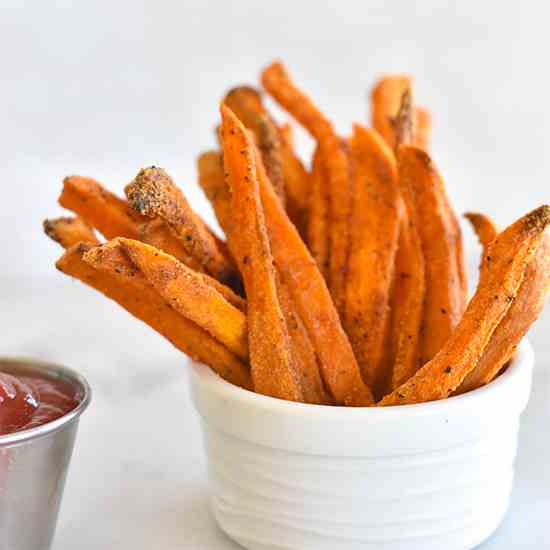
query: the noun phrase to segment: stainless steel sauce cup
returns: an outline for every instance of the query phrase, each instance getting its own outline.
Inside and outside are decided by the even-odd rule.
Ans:
[[[0,358],[0,370],[16,375],[37,375],[63,381],[74,388],[75,396],[79,403],[75,409],[54,421],[26,430],[0,436],[0,548],[8,550],[48,550],[51,546],[68,468],[72,452],[80,416],[90,403],[91,395],[90,387],[83,377],[68,368],[33,360],[22,359]]]

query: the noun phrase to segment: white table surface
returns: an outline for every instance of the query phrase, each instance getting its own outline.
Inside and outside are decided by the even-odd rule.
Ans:
[[[218,530],[208,510],[206,470],[198,421],[188,396],[186,359],[150,330],[114,305],[77,282],[64,279],[60,275],[58,280],[27,282],[0,281],[0,304],[0,354],[33,356],[69,365],[88,377],[94,392],[92,405],[82,418],[59,521],[54,550],[113,548],[130,550],[183,549],[228,550],[239,548]],[[532,333],[537,359],[532,398],[523,419],[512,505],[504,522],[492,538],[482,546],[482,550],[539,549],[546,538],[550,513],[550,439],[547,434],[550,423],[550,343],[546,336],[550,318],[547,313]]]

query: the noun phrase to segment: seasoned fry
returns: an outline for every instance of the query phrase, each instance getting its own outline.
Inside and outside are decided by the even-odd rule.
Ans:
[[[79,176],[71,176],[64,179],[62,192],[59,198],[59,204],[75,213],[109,239],[119,236],[137,239],[139,235],[139,229],[138,225],[146,219],[130,209],[126,201],[109,192],[96,180]]]
[[[310,176],[306,170],[302,162],[296,154],[294,149],[291,132],[291,126],[287,124],[279,129],[280,135],[280,151],[285,184],[286,202],[286,209],[290,218],[296,226],[301,235],[305,237],[307,233],[308,215],[308,208],[310,188]]]
[[[218,223],[226,235],[230,235],[232,228],[231,195],[224,175],[223,158],[222,152],[214,151],[208,151],[199,155],[197,162],[197,166],[199,178],[199,183],[213,207]]]
[[[291,124],[287,122],[283,124],[279,127],[279,132],[281,140],[285,142],[287,146],[293,149],[295,144],[294,141],[294,132],[293,128]]]
[[[407,87],[403,92],[399,108],[394,118],[390,119],[393,131],[396,147],[401,144],[408,144],[413,143],[414,137],[416,132],[412,91],[410,87]]]
[[[414,376],[383,399],[379,404],[383,406],[416,403],[441,399],[448,397],[477,365],[495,329],[509,310],[516,297],[524,277],[527,266],[532,259],[540,243],[545,229],[550,222],[550,206],[544,205],[523,217],[507,228],[491,244],[483,262],[480,279],[477,290],[469,304],[460,322],[438,354],[418,371]]]
[[[337,135],[330,121],[324,116],[307,96],[297,88],[281,63],[274,62],[262,72],[261,80],[263,85],[272,96],[317,140],[326,170],[329,202],[329,285],[333,299],[338,311],[342,314],[345,301],[345,285],[350,244],[349,235],[349,226],[351,210],[351,183],[348,158],[343,144]]]
[[[400,181],[402,203],[399,214],[399,232],[394,279],[392,285],[391,310],[391,326],[389,359],[394,365],[391,375],[391,388],[395,389],[414,374],[421,365],[419,357],[420,349],[419,343],[425,292],[425,263],[417,225],[418,221],[414,211],[414,196],[409,188]],[[396,147],[402,144],[410,144],[414,138],[413,105],[410,84],[403,90],[397,115],[390,120]],[[390,94],[391,100],[394,94]]]
[[[540,315],[550,288],[550,240],[546,234],[542,239],[533,259],[528,265],[525,273],[525,277],[518,291],[516,298],[505,316],[495,330],[477,365],[474,370],[470,372],[456,392],[463,393],[484,385],[494,379],[514,354],[517,346],[532,324]],[[498,231],[491,219],[481,214],[469,213],[465,215],[472,223],[484,249],[483,256],[490,254],[488,250],[490,244],[497,236]]]
[[[197,166],[199,177],[199,183],[213,207],[217,219],[220,226],[226,235],[230,235],[232,230],[233,225],[231,205],[231,195],[224,175],[223,156],[219,151],[208,151],[199,155],[197,162]]]
[[[351,152],[355,168],[356,188],[351,227],[351,238],[353,245],[351,249],[347,282],[344,325],[361,369],[363,379],[371,388],[380,389],[385,372],[384,358],[386,338],[389,327],[389,301],[399,229],[401,202],[397,185],[397,169],[393,153],[375,131],[355,125],[351,143]]]
[[[430,111],[423,107],[417,106],[415,110],[416,117],[415,121],[416,125],[416,132],[414,138],[414,145],[426,151],[428,151],[430,147],[432,123]]]
[[[160,250],[172,256],[199,274],[205,283],[213,287],[230,303],[242,311],[246,312],[246,303],[244,299],[235,293],[232,289],[205,273],[201,272],[202,266],[195,261],[187,252],[183,247],[182,243],[176,238],[165,223],[159,219],[155,219],[144,223],[141,227],[141,241],[151,245]]]
[[[420,332],[423,312],[425,292],[425,263],[411,188],[403,182],[399,173],[398,180],[403,202],[400,220],[399,234],[391,305],[392,309],[391,344],[394,367],[392,373],[392,388],[395,389],[412,376],[420,366]]]
[[[92,229],[85,221],[78,217],[60,217],[60,218],[44,220],[43,224],[44,232],[53,240],[57,242],[64,248],[68,248],[73,245],[82,242],[93,244],[100,244]]]
[[[175,235],[183,244],[189,255],[202,264],[205,271],[222,282],[229,285],[239,278],[231,264],[220,250],[212,234],[203,221],[191,208],[180,189],[175,185],[172,179],[162,168],[150,167],[140,171],[136,177],[125,189],[130,206],[142,215],[153,218],[159,217],[169,224]]]
[[[190,255],[188,253],[182,243],[172,232],[168,225],[162,219],[151,219],[140,225],[140,240],[174,257],[188,266],[197,271],[203,271],[203,266]]]
[[[412,105],[412,78],[408,75],[401,75],[397,74],[384,77],[379,80],[374,87],[371,94],[371,122],[373,127],[385,140],[392,149],[396,148],[399,143],[411,143],[420,148],[427,150],[429,146],[431,131],[431,117],[429,111],[421,107],[413,107],[414,116],[409,117],[413,124],[411,141],[401,141],[396,133],[394,121],[402,103],[403,95],[409,90]]]
[[[135,266],[159,294],[173,309],[205,330],[243,361],[248,361],[248,349],[246,333],[246,317],[242,312],[230,304],[211,286],[205,283],[201,276],[172,257],[140,241],[117,238],[102,246],[95,248],[84,256],[84,260],[99,269],[109,264],[114,249],[121,248]]]
[[[406,201],[409,219],[414,216],[423,251],[425,263],[425,297],[420,348],[421,365],[427,362],[441,349],[459,320],[463,312],[464,302],[457,260],[458,256],[456,246],[460,236],[456,232],[456,226],[449,212],[441,178],[427,153],[413,146],[403,145],[398,148],[398,159],[400,183],[401,187],[409,189],[408,195],[413,201]]]
[[[395,149],[397,145],[397,138],[394,127],[393,121],[400,108],[401,103],[404,92],[411,89],[412,81],[411,77],[407,75],[390,75],[380,79],[375,85],[371,93],[371,122],[373,127],[387,142],[391,149]]]
[[[483,254],[486,254],[490,244],[498,235],[498,229],[495,223],[487,216],[481,213],[468,212],[463,215],[472,225],[483,249]]]
[[[247,389],[253,389],[249,369],[222,345],[195,324],[181,316],[163,300],[138,270],[128,271],[131,262],[126,258],[122,258],[121,265],[109,272],[95,269],[83,260],[83,256],[94,248],[91,244],[80,243],[68,249],[56,265],[60,271],[78,279],[99,291],[109,298],[115,301],[130,313],[150,326],[167,339],[177,348],[193,359],[207,364],[223,378],[229,382]]]
[[[326,178],[326,172],[319,148],[316,149],[312,163],[311,182],[310,180],[311,190],[308,214],[307,241],[310,252],[315,260],[320,271],[328,282],[328,261],[329,253],[328,230],[328,202]]]
[[[242,86],[231,89],[226,95],[223,102],[240,120],[246,128],[252,131],[257,145],[261,153],[263,162],[270,180],[281,201],[285,204],[285,185],[281,154],[281,146],[279,130],[263,104],[261,95],[259,91],[249,86]]]
[[[295,227],[290,221],[276,197],[259,159],[257,161],[257,173],[261,196],[275,264],[284,285],[288,290],[294,302],[298,313],[307,331],[313,347],[317,355],[320,372],[326,387],[337,404],[353,406],[366,406],[373,403],[372,393],[363,381],[349,341],[341,325],[340,320],[322,275]]]
[[[284,316],[290,339],[290,346],[292,355],[296,363],[296,371],[298,375],[305,402],[315,404],[331,404],[332,400],[325,389],[319,370],[315,352],[306,329],[298,313],[289,291],[277,274],[276,279],[277,296]]]
[[[256,392],[287,400],[303,401],[304,397],[296,370],[297,366],[291,352],[290,338],[276,292],[275,272],[261,204],[259,196],[253,145],[243,125],[233,113],[222,104],[221,108],[223,140],[224,164],[231,193],[231,204],[236,228],[229,236],[230,247],[242,273],[247,296],[248,338],[250,353],[252,378]]]

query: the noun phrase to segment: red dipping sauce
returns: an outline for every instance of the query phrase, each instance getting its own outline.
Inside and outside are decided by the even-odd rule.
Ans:
[[[66,414],[72,410],[79,404],[79,400],[75,397],[75,391],[71,384],[65,381],[36,375],[15,375],[0,371],[0,436],[42,425],[52,421]]]

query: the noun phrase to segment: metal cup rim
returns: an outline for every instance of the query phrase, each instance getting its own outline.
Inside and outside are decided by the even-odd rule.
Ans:
[[[56,432],[80,417],[90,404],[92,397],[91,387],[83,376],[71,368],[45,361],[20,356],[16,357],[0,357],[0,362],[8,363],[17,370],[35,372],[66,380],[73,384],[81,396],[79,404],[66,414],[57,419],[35,427],[18,431],[8,434],[0,435],[0,449],[6,447],[28,442],[44,437]]]

